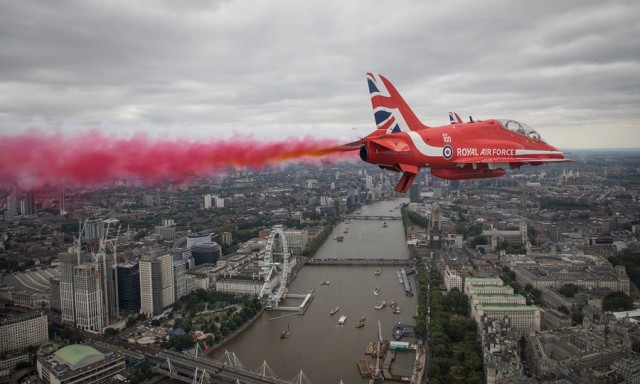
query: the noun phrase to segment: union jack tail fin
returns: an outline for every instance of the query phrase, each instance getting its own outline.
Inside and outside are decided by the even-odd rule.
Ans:
[[[377,129],[374,133],[378,133],[382,130],[387,133],[394,133],[404,131],[415,131],[429,128],[421,122],[414,113],[390,81],[381,75],[372,73],[367,73],[367,80],[373,111]]]

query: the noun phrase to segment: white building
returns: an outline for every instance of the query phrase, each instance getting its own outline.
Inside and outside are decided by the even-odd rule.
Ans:
[[[496,277],[488,278],[483,278],[467,277],[464,282],[464,293],[468,296],[472,295],[468,291],[470,286],[504,286],[504,281],[501,279]]]
[[[60,284],[60,304],[62,320],[64,322],[75,322],[75,307],[74,284],[74,267],[79,264],[79,258],[77,255],[69,253],[62,253],[58,255],[59,262]]]
[[[38,346],[48,340],[48,325],[47,316],[43,313],[40,312],[8,318],[4,318],[0,323],[0,349],[0,353],[18,351],[31,346]]]
[[[264,284],[264,277],[258,273],[252,274],[226,274],[219,277],[216,282],[216,291],[225,292],[242,295],[247,295],[258,296]],[[270,282],[270,289],[273,290],[279,283],[279,276],[273,273]]]
[[[463,280],[461,276],[459,276],[455,270],[451,270],[447,267],[444,274],[444,282],[448,292],[455,288],[456,288],[462,292],[463,288]]]
[[[478,324],[481,324],[481,317],[486,314],[490,318],[497,318],[501,319],[507,317],[512,327],[521,335],[530,333],[531,331],[540,332],[540,309],[535,306],[526,306],[522,305],[518,306],[496,305],[475,305],[475,319]]]
[[[164,254],[162,255],[151,255],[143,256],[139,263],[140,277],[140,285],[141,313],[152,315],[157,315],[163,312],[165,308],[175,303],[174,278],[173,260],[170,254]]]
[[[204,207],[205,209],[216,208],[224,208],[224,198],[223,198],[218,195],[210,194],[208,194],[204,196]]]
[[[97,266],[97,264],[91,263],[85,263],[74,267],[74,279],[75,317],[76,327],[86,331],[102,332],[104,325],[104,316],[103,312],[104,308],[102,284]]]
[[[510,286],[477,286],[471,285],[469,286],[465,286],[465,293],[467,296],[478,295],[514,295],[514,289]]]
[[[225,204],[225,199],[217,195],[213,195],[213,205],[217,208],[224,208]]]
[[[290,253],[300,255],[307,245],[309,241],[308,229],[302,230],[288,230],[284,232],[286,237],[287,241],[288,248]]]

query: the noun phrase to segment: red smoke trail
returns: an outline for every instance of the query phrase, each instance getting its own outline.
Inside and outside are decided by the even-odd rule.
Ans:
[[[218,141],[194,142],[183,140],[153,140],[142,134],[129,139],[115,139],[97,131],[90,131],[69,138],[58,135],[46,135],[39,132],[31,132],[16,136],[0,136],[0,182],[16,183],[22,187],[35,187],[50,183],[60,184],[95,185],[114,180],[137,178],[155,181],[165,179],[183,180],[188,178],[222,173],[230,168],[260,168],[268,165],[294,161],[308,161],[312,158],[323,157],[323,161],[333,162],[355,157],[351,154],[335,149],[336,143],[328,140],[300,139],[287,139],[276,142],[267,142],[248,137]]]

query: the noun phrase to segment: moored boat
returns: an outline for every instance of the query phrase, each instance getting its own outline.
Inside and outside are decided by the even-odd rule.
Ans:
[[[376,275],[380,275],[381,273],[381,269],[379,268],[377,268],[374,273]]]

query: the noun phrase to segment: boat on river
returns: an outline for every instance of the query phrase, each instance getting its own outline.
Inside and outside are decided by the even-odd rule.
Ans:
[[[321,285],[330,285],[330,281],[321,281]]]
[[[288,338],[290,336],[290,332],[289,325],[288,325],[287,329],[281,332],[280,337],[281,339]]]
[[[384,301],[381,301],[378,305],[377,303],[374,307],[374,309],[379,310],[380,310],[386,307],[387,306],[386,301],[382,300]]]
[[[333,315],[338,312],[340,308],[337,306],[333,308],[330,311],[330,315]]]
[[[340,317],[338,321],[338,325],[344,325],[345,321],[346,323],[347,316],[344,315]]]
[[[373,291],[374,295],[378,295],[380,291],[380,288],[379,287],[375,287]]]
[[[358,328],[360,328],[364,327],[365,323],[364,321],[361,321],[357,323],[355,327]]]
[[[381,273],[381,269],[379,268],[377,268],[374,273],[376,275],[380,275]]]

